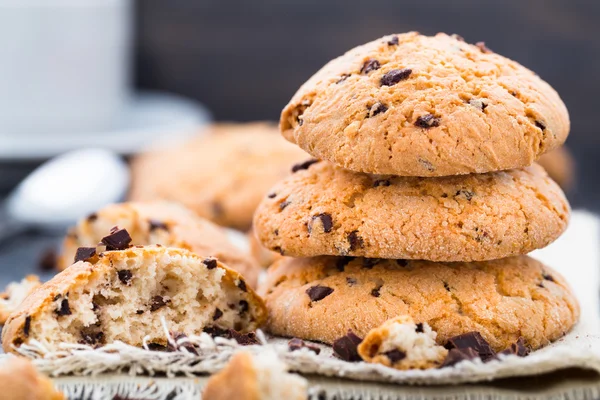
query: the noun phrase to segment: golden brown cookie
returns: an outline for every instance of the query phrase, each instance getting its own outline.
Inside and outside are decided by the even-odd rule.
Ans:
[[[559,184],[563,190],[567,191],[572,188],[574,184],[576,171],[575,164],[573,157],[566,147],[560,147],[541,156],[538,162],[547,172],[549,176]]]
[[[180,247],[190,250],[203,257],[215,257],[233,269],[242,274],[249,285],[255,287],[259,273],[261,269],[249,254],[244,253],[231,243],[225,231],[209,221],[199,217],[183,206],[172,202],[156,201],[154,202],[132,202],[110,205],[79,221],[75,227],[71,228],[64,241],[62,253],[59,258],[58,265],[61,270],[72,264],[74,259],[77,248],[84,246],[95,246],[115,226],[126,229],[131,236],[133,245],[139,245],[160,244],[171,247]]]
[[[10,315],[22,302],[25,298],[41,285],[38,275],[27,275],[25,278],[18,282],[13,282],[8,285],[3,293],[0,293],[0,324],[4,324]]]
[[[161,199],[180,202],[192,209],[201,216],[219,224],[247,231],[250,226],[254,210],[262,197],[275,182],[289,174],[290,170],[294,164],[305,160],[310,157],[297,147],[288,143],[279,135],[275,126],[267,123],[251,123],[249,124],[222,124],[211,127],[207,135],[198,137],[179,147],[152,151],[138,156],[132,163],[132,187],[129,199],[136,201],[143,201]]]
[[[277,260],[282,257],[280,253],[272,251],[263,246],[262,244],[256,236],[253,228],[247,235],[251,254],[258,264],[265,268],[271,265]]]
[[[409,176],[440,176],[487,172],[528,166],[542,154],[558,146],[566,140],[570,125],[567,109],[553,88],[531,71],[517,63],[491,51],[481,44],[471,45],[457,37],[440,34],[430,37],[412,33],[389,35],[353,49],[331,61],[300,87],[281,114],[280,128],[284,136],[317,158],[331,161],[341,167],[360,172]]]
[[[277,357],[275,353],[267,351],[254,355],[246,351],[241,351],[234,355],[225,368],[210,378],[203,391],[203,399],[214,400],[298,400],[307,399],[308,381],[299,375],[287,373],[285,366]]]
[[[569,214],[569,206],[560,188],[549,178],[542,168],[536,165],[527,168],[485,174],[432,178],[378,176],[346,171],[327,162],[318,162],[278,183],[263,200],[255,215],[254,230],[264,246],[288,256],[304,257],[322,255],[345,255],[378,258],[424,259],[435,261],[479,261],[524,254],[547,245],[557,238],[566,228]]]
[[[244,332],[255,330],[266,320],[265,304],[245,282],[239,274],[213,258],[205,258],[183,249],[158,246],[134,246],[124,250],[105,251],[97,255],[79,252],[79,257],[88,261],[78,261],[35,290],[10,316],[3,331],[3,349],[8,352],[21,345],[35,339],[49,349],[55,349],[59,343],[82,343],[95,346],[119,341],[140,347],[144,341],[163,345],[167,342],[161,320],[165,319],[170,331],[189,336],[201,334],[204,328],[233,329]]]
[[[66,397],[54,388],[52,381],[38,372],[29,360],[19,357],[9,357],[0,361],[0,385],[2,388],[2,394],[0,397],[4,400],[62,400]]]
[[[271,334],[331,343],[351,330],[361,337],[391,318],[401,315],[410,315],[416,323],[427,323],[437,333],[437,343],[443,345],[452,337],[472,331],[480,332],[496,352],[504,350],[522,338],[528,347],[537,349],[561,337],[570,330],[579,318],[579,306],[574,295],[562,276],[527,255],[486,262],[462,263],[437,263],[425,261],[385,260],[323,256],[314,258],[285,258],[270,267],[267,278],[260,291],[267,304],[269,318],[267,328]]]

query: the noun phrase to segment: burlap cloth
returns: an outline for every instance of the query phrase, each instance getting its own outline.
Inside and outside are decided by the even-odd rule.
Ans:
[[[300,372],[310,379],[312,397],[322,399],[539,399],[585,399],[600,398],[600,353],[599,282],[600,252],[597,248],[600,243],[600,225],[597,218],[587,213],[575,212],[566,234],[549,247],[531,254],[563,274],[575,289],[582,306],[581,320],[573,330],[562,339],[524,358],[510,356],[484,364],[479,361],[461,363],[451,368],[426,370],[398,371],[378,365],[362,363],[346,363],[331,356],[331,349],[325,346],[319,356],[307,350],[291,352],[287,351],[287,340],[267,337],[259,333],[264,345],[245,346],[250,351],[275,351],[287,362],[291,369]],[[218,338],[214,340],[207,335],[189,338],[202,349],[200,356],[185,352],[153,352],[119,343],[108,345],[100,349],[65,345],[63,351],[51,353],[34,344],[23,348],[23,353],[33,358],[36,365],[40,370],[55,377],[57,385],[71,398],[110,399],[116,395],[137,399],[198,399],[206,375],[222,368],[232,354],[241,347],[234,341]],[[168,323],[164,321],[165,335],[168,335]]]

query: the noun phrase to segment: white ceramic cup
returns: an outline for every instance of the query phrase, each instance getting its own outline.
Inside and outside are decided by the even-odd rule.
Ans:
[[[72,134],[110,129],[130,94],[130,54],[132,30],[132,4],[130,0],[0,0],[0,141],[6,135]]]

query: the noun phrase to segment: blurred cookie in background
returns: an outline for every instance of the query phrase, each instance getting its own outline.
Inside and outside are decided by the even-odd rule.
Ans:
[[[0,397],[5,400],[25,400],[29,399],[42,400],[64,400],[65,396],[60,392],[55,389],[51,380],[38,372],[30,361],[22,357],[8,357],[0,360],[0,383],[3,393]]]
[[[256,261],[261,267],[266,268],[273,264],[276,261],[283,257],[280,253],[270,250],[264,246],[262,244],[256,236],[253,228],[248,232],[247,237],[251,254]]]
[[[547,172],[550,177],[559,184],[564,191],[568,191],[573,188],[575,182],[576,172],[575,161],[569,149],[563,146],[541,156],[537,161]]]
[[[273,184],[290,173],[292,165],[308,160],[310,156],[302,150],[282,138],[275,124],[258,122],[243,124],[217,124],[209,128],[208,134],[200,136],[176,148],[153,150],[140,155],[132,161],[132,187],[129,199],[136,201],[143,201],[160,199],[180,202],[193,210],[201,216],[221,225],[243,230],[250,228],[254,211],[258,204]]]

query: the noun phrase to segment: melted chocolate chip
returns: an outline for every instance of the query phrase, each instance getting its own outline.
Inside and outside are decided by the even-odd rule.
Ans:
[[[308,228],[309,234],[312,233],[312,227],[314,223],[316,220],[320,220],[323,227],[324,234],[325,233],[329,233],[332,231],[333,225],[332,216],[328,213],[321,213],[311,217],[311,220],[309,224],[308,223]]]
[[[47,248],[42,252],[37,264],[42,271],[50,271],[56,269],[57,256],[56,252],[54,248]]]
[[[436,118],[434,115],[430,114],[425,114],[427,115],[419,116],[415,122],[415,126],[426,129],[439,126],[441,121],[440,118]]]
[[[388,110],[388,107],[384,104],[380,102],[376,103],[371,107],[367,109],[369,109],[369,111],[367,117],[373,117]]]
[[[245,292],[247,291],[247,287],[246,282],[242,279],[240,279],[239,284],[238,282],[237,287],[241,290]]]
[[[63,299],[60,304],[58,308],[58,309],[55,310],[55,313],[59,316],[71,315],[71,312],[69,304],[68,299]]]
[[[381,286],[374,288],[371,292],[371,296],[376,297],[380,297],[380,292]]]
[[[418,323],[417,322],[415,331],[418,333],[422,333],[424,332],[424,328],[423,323]]]
[[[104,343],[105,339],[105,335],[100,329],[99,325],[95,324],[88,327],[83,328],[80,332],[81,338],[82,338],[80,342],[88,345],[93,346]]]
[[[377,70],[381,67],[380,62],[375,59],[367,59],[363,64],[360,71],[361,74],[367,74],[372,71]]]
[[[237,343],[243,346],[250,345],[260,344],[260,342],[257,338],[255,332],[251,332],[244,334],[232,329],[231,328],[228,332],[231,339],[235,339]]]
[[[240,315],[244,314],[245,313],[249,310],[249,303],[245,300],[240,300],[238,304],[239,304],[240,308]]]
[[[383,75],[380,81],[380,86],[392,86],[396,84],[401,81],[408,79],[412,73],[411,69],[405,68],[407,69],[399,69],[401,70],[395,69],[390,71]]]
[[[358,353],[357,347],[361,343],[363,339],[359,337],[350,330],[349,330],[347,334],[344,336],[335,340],[332,345],[334,354],[339,358],[345,361],[352,362],[358,362],[363,360]]]
[[[119,280],[124,284],[127,285],[129,285],[132,278],[132,274],[130,270],[121,270],[117,272]]]
[[[530,353],[531,349],[525,345],[525,340],[521,337],[516,341],[518,342],[514,343],[508,348],[499,353],[500,354],[511,355],[516,355],[520,357],[524,357],[528,355]]]
[[[140,315],[144,313],[144,310],[137,310],[136,313],[138,315]]]
[[[306,292],[312,302],[317,302],[323,299],[328,296],[334,292],[334,289],[331,288],[326,286],[317,285],[311,287],[306,290]]]
[[[96,248],[94,247],[79,247],[76,251],[75,257],[74,258],[74,262],[83,261],[87,261],[96,255]]]
[[[455,336],[449,339],[445,347],[450,350],[453,349],[465,349],[470,348],[476,351],[480,358],[485,362],[495,357],[495,353],[487,341],[482,336],[479,332],[473,331],[461,335]]]
[[[361,236],[358,235],[358,231],[356,230],[348,234],[347,238],[350,245],[350,251],[353,251],[364,246],[364,241]]]
[[[298,171],[307,169],[312,165],[320,161],[316,159],[309,159],[307,161],[293,165],[291,172],[294,173]]]
[[[23,333],[25,337],[29,337],[31,324],[31,316],[27,316],[25,319],[23,329]]]
[[[214,322],[223,316],[223,312],[218,308],[216,308],[212,318],[213,320]]]
[[[386,187],[391,185],[391,184],[390,180],[386,179],[382,179],[384,180],[377,180],[373,182],[373,187],[385,186]]]
[[[148,350],[153,351],[158,351],[165,352],[169,350],[168,346],[158,343],[148,343],[147,346]]]
[[[462,349],[454,348],[449,351],[440,368],[448,367],[453,366],[461,361],[470,360],[474,359],[478,357],[478,353],[474,349],[470,348],[466,348]]]
[[[269,198],[275,198],[277,194],[273,192],[274,193],[270,193],[266,196]]]
[[[535,126],[542,130],[543,132],[546,128],[545,124],[540,121],[536,120],[535,122]]]
[[[169,228],[167,224],[158,220],[150,219],[149,222],[149,228],[150,232],[159,229],[167,231],[169,230]]]
[[[297,338],[292,338],[288,343],[288,348],[290,351],[294,351],[299,350],[303,348],[305,348],[313,352],[318,355],[319,354],[320,354],[321,349],[317,346],[311,343],[307,343],[301,339]]]
[[[395,349],[382,353],[389,359],[392,364],[394,364],[406,358],[406,353],[398,349]]]
[[[150,307],[150,311],[152,312],[156,311],[170,303],[170,300],[168,300],[161,296],[157,295],[152,298],[152,302]]]
[[[279,205],[279,207],[280,211],[285,209],[290,203],[291,205],[291,202],[286,200],[286,201],[281,202]]]
[[[357,282],[357,280],[351,277],[346,277],[346,281],[349,286],[354,286]]]
[[[130,243],[131,243],[132,239],[126,229],[120,229],[114,230],[114,227],[112,231],[111,229],[111,234],[101,239],[101,242],[106,246],[106,250],[110,251],[117,250],[124,250],[128,248]]]
[[[217,259],[213,258],[207,258],[203,260],[202,263],[206,265],[207,269],[211,270],[217,267]]]
[[[389,45],[397,45],[399,44],[399,40],[398,36],[394,36],[386,43]]]
[[[553,282],[555,282],[555,280],[552,275],[545,273],[547,272],[543,272],[542,275],[543,279],[546,280]]]

